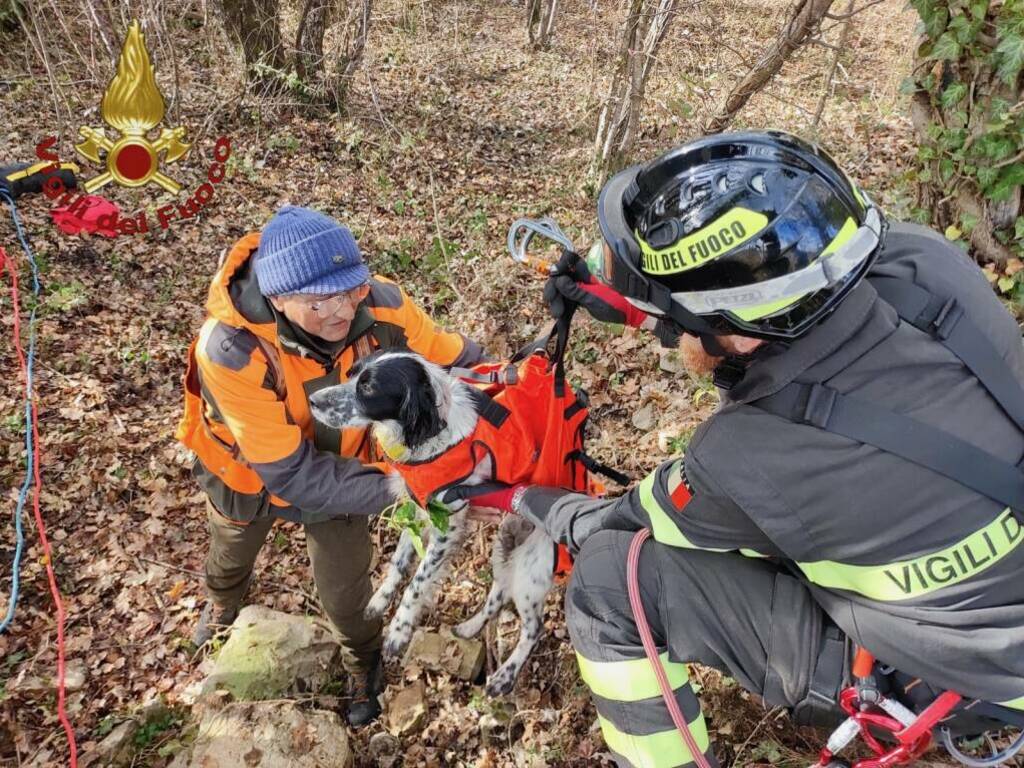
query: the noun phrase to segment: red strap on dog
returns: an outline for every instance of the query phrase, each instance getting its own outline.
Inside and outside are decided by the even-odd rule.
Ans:
[[[554,569],[554,575],[557,583],[564,583],[570,575],[573,567],[573,560],[567,547],[563,544],[555,544],[555,551],[556,555]]]

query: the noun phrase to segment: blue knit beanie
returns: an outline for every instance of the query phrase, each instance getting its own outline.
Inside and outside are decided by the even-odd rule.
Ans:
[[[331,294],[353,289],[369,281],[369,271],[351,232],[332,218],[310,208],[283,205],[262,230],[254,264],[254,269],[261,293],[266,296],[300,293],[309,294]]]

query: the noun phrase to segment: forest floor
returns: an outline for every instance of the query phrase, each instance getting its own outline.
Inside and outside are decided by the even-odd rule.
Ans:
[[[377,6],[365,64],[355,79],[345,116],[316,115],[293,104],[241,97],[237,63],[217,25],[204,19],[205,4],[175,3],[166,38],[152,48],[161,88],[171,104],[164,125],[186,125],[194,150],[166,172],[193,190],[202,182],[218,135],[232,140],[227,177],[201,214],[160,232],[114,238],[64,236],[49,221],[50,202],[41,196],[22,198],[18,207],[42,270],[36,372],[43,465],[42,503],[67,612],[67,655],[73,683],[67,706],[81,743],[95,742],[123,715],[160,696],[174,707],[197,676],[198,656],[188,640],[204,599],[200,575],[207,541],[202,498],[188,475],[190,459],[172,437],[181,408],[180,376],[188,343],[203,319],[206,288],[222,251],[285,202],[318,207],[353,227],[374,271],[397,279],[433,315],[503,356],[533,336],[544,320],[540,281],[510,261],[504,249],[506,229],[516,216],[552,215],[581,246],[595,238],[594,190],[585,183],[597,110],[608,83],[620,19],[614,3],[569,0],[562,6],[551,51],[527,50],[521,5],[487,0],[388,1]],[[909,70],[915,17],[902,0],[885,0],[854,19],[817,127],[812,122],[833,52],[817,45],[802,51],[740,115],[736,126],[785,128],[816,139],[895,217],[906,214],[912,202],[913,137],[899,83]],[[407,766],[604,765],[592,709],[578,679],[557,592],[547,602],[547,632],[508,703],[515,713],[507,747],[482,746],[474,723],[493,706],[477,687],[444,678],[430,679],[432,708],[424,729],[404,744]],[[707,383],[660,371],[656,341],[582,319],[576,326],[570,372],[592,394],[595,454],[638,478],[684,447],[694,426],[709,414],[716,396]],[[651,78],[636,159],[698,135],[703,121],[785,20],[786,1],[681,3]],[[0,765],[41,766],[61,762],[66,748],[54,711],[55,621],[34,526],[27,523],[20,600],[14,625],[0,637]],[[0,163],[31,159],[42,138],[56,134],[62,159],[71,160],[78,125],[100,125],[98,102],[111,72],[105,58],[75,74],[70,45],[49,50],[59,95],[21,32],[0,36]],[[697,670],[706,712],[722,765],[806,765],[821,741],[813,732],[797,731],[716,672]],[[284,611],[318,613],[301,528],[282,523],[261,553],[250,600]],[[0,473],[7,509],[14,507],[25,464],[11,303],[1,299],[0,444],[8,445]],[[430,623],[455,623],[479,605],[486,590],[487,530],[464,553]],[[179,713],[144,735],[136,765],[164,766],[187,713]],[[139,191],[109,186],[102,192],[129,213],[145,209],[150,219],[171,198],[151,185]],[[9,594],[13,535],[7,522],[0,533],[0,594]],[[0,242],[21,264],[22,297],[32,285],[7,216],[0,216]],[[372,727],[354,739],[360,765],[371,765],[364,748]],[[173,46],[177,57],[176,82],[163,54]],[[77,30],[75,44],[88,51],[95,41]],[[510,638],[516,625],[505,621],[496,632]],[[394,535],[377,531],[385,554]],[[824,37],[835,44],[839,29],[831,23]]]

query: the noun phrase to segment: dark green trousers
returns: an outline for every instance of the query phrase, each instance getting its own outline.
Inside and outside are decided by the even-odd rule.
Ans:
[[[304,525],[307,547],[317,591],[324,612],[333,625],[346,652],[346,666],[350,669],[366,669],[377,660],[381,643],[381,620],[364,618],[363,612],[373,591],[369,573],[373,549],[366,517],[355,516]],[[258,518],[246,526],[234,523],[223,517],[209,501],[207,505],[210,536],[210,546],[205,565],[206,585],[212,600],[220,607],[240,606],[248,588],[256,559],[275,520],[271,517]]]

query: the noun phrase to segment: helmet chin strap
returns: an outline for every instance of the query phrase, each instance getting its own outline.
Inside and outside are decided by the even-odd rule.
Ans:
[[[717,336],[706,333],[699,333],[698,337],[702,346],[706,353],[714,357],[725,358],[733,354],[725,349],[721,344]]]

